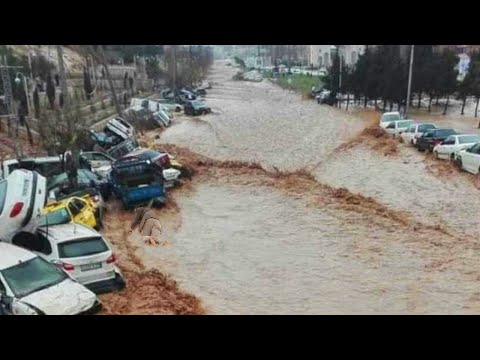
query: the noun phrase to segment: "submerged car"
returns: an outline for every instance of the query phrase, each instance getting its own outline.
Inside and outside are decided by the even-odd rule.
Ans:
[[[417,141],[415,145],[419,151],[432,151],[434,147],[442,142],[447,138],[452,135],[457,135],[456,131],[453,129],[446,128],[444,129],[431,129],[426,131]]]
[[[404,132],[406,132],[413,123],[415,121],[411,120],[399,120],[397,121],[393,121],[389,123],[385,129],[386,132],[394,136],[394,137],[400,135]]]
[[[402,118],[399,112],[387,112],[381,115],[379,126],[383,128],[386,128],[391,122],[396,121],[402,120]]]
[[[432,129],[436,129],[436,125],[432,123],[421,123],[419,124],[412,124],[406,131],[402,132],[400,136],[405,143],[409,143],[413,145],[415,145],[416,142],[418,138],[422,136],[426,131]]]
[[[68,273],[71,277],[97,294],[121,289],[126,286],[121,272],[115,265],[116,257],[106,239],[98,232],[86,226],[75,224],[63,224],[49,227],[41,226],[33,233],[20,233],[13,240],[13,244],[22,247],[35,253],[46,260],[58,266]]]
[[[204,114],[208,114],[212,112],[211,108],[209,107],[204,103],[200,101],[189,101],[185,103],[184,107],[184,111],[186,115],[190,115],[195,116]]]
[[[454,161],[458,152],[465,149],[469,148],[480,141],[480,135],[474,134],[465,134],[461,135],[453,135],[447,138],[441,143],[436,145],[433,149],[434,156],[438,159],[449,159]]]
[[[480,142],[464,150],[459,151],[456,156],[458,156],[456,160],[459,167],[462,169],[475,175],[478,175],[480,172]]]
[[[70,277],[66,272],[34,253],[14,245],[0,242],[0,299],[1,305],[8,315],[73,315],[94,314],[102,309],[102,305],[93,292]]]

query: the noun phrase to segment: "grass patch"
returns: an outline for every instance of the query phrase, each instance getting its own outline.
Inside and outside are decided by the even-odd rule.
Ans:
[[[277,83],[283,88],[295,91],[300,93],[305,96],[310,96],[311,91],[313,86],[317,86],[321,81],[318,77],[314,76],[309,76],[301,74],[293,74],[291,75],[284,75],[286,76],[281,75],[278,79]]]

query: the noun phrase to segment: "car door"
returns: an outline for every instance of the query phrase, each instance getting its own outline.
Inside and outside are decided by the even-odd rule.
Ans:
[[[477,148],[474,148],[472,153],[471,154],[471,169],[472,173],[477,174],[479,173],[480,169],[480,143],[479,143],[474,146]]]
[[[74,198],[69,202],[68,206],[73,218],[73,222],[86,225],[92,227],[92,228],[96,226],[96,223],[93,210],[89,205],[87,201],[79,198]]]
[[[480,143],[479,143],[468,149],[462,154],[462,165],[463,169],[469,172],[475,172],[475,156],[480,148]]]
[[[438,154],[443,155],[448,155],[448,157],[453,150],[456,143],[456,137],[452,136],[449,136],[441,143],[437,150]]]

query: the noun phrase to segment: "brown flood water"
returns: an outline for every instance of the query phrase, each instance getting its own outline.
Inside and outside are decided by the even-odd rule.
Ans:
[[[267,82],[257,83],[235,82],[230,79],[235,71],[220,64],[214,67],[211,78],[215,84],[207,99],[215,114],[196,119],[180,118],[178,123],[163,133],[157,145],[174,144],[217,160],[255,162],[271,172],[302,170],[313,175],[322,185],[302,176],[273,177],[253,168],[237,172],[234,163],[221,169],[211,169],[198,174],[188,186],[170,194],[176,204],[175,211],[161,212],[168,246],[153,248],[141,244],[132,252],[145,269],[156,269],[173,277],[182,289],[200,298],[206,311],[212,314],[445,314],[478,313],[480,308],[478,224],[472,214],[462,215],[468,206],[480,209],[479,201],[471,203],[473,185],[461,177],[444,181],[428,169],[428,162],[421,156],[370,131],[362,132],[363,127],[371,124],[371,117],[363,118],[304,100]],[[442,195],[440,202],[430,190],[433,185]],[[444,212],[448,207],[459,208],[448,217]],[[458,198],[445,197],[452,191]],[[144,312],[156,313],[153,307]]]

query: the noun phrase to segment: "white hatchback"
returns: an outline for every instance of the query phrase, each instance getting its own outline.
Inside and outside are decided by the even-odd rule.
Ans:
[[[10,244],[0,242],[0,306],[6,315],[70,315],[93,314],[101,310],[102,306],[95,294],[73,279],[63,271],[39,256],[29,251]]]
[[[464,150],[471,147],[476,143],[480,142],[480,135],[474,134],[466,134],[462,135],[452,135],[447,138],[442,142],[434,147],[433,152],[434,156],[438,159],[446,159],[455,160],[456,155],[459,151]]]
[[[100,233],[84,225],[71,223],[46,227],[39,227],[34,234],[23,232],[18,234],[13,238],[12,243],[31,251],[65,270],[70,276],[96,293],[102,293],[121,289],[125,287],[125,282],[119,269],[115,266],[116,258],[110,246]]]
[[[19,169],[21,170],[15,170],[4,180],[0,180],[0,240],[9,242],[15,234],[25,228],[29,227],[31,220],[37,218],[40,214],[47,200],[46,187],[46,179],[42,176],[35,172]]]

